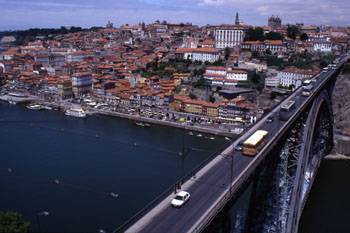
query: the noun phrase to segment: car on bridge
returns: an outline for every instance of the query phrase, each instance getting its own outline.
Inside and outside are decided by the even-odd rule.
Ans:
[[[274,117],[273,116],[269,116],[266,121],[268,123],[272,123],[274,121]]]
[[[190,194],[186,191],[180,191],[174,198],[171,202],[171,205],[174,207],[182,207],[190,198]]]
[[[239,141],[235,147],[234,147],[236,151],[242,151],[243,150],[243,146],[244,140],[240,140],[242,141]]]

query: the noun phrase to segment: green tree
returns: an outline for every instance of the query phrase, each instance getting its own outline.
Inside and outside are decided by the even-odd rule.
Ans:
[[[300,32],[299,32],[298,28],[294,25],[290,26],[288,26],[287,31],[287,35],[288,37],[294,39],[295,41],[297,34],[298,36]]]
[[[197,99],[197,96],[195,94],[191,93],[190,92],[189,97],[192,99]]]
[[[303,41],[307,41],[308,39],[308,35],[306,33],[302,33],[300,36],[300,39]]]
[[[231,51],[229,47],[226,47],[224,53],[225,51],[225,60],[229,60],[228,59],[231,53]]]
[[[28,222],[23,221],[22,218],[21,214],[14,212],[1,212],[0,210],[0,232],[13,233],[25,233],[30,232],[30,223]]]
[[[259,83],[260,77],[257,73],[254,73],[252,76],[251,81],[254,83]]]
[[[266,39],[269,40],[282,40],[283,38],[283,37],[280,33],[271,31],[272,32],[267,33],[266,35]]]
[[[247,41],[255,41],[260,40],[258,41],[263,41],[265,40],[264,31],[262,28],[258,27],[254,29],[253,28],[249,28],[247,32],[244,40]]]

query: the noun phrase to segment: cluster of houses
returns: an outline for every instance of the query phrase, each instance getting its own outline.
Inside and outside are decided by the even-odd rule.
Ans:
[[[242,97],[231,100],[226,100],[221,103],[212,103],[200,100],[191,99],[187,96],[178,95],[176,90],[182,83],[190,78],[191,74],[187,73],[181,73],[173,67],[165,67],[164,70],[170,71],[171,75],[164,77],[153,76],[146,78],[142,74],[152,70],[154,63],[166,62],[172,59],[184,59],[206,63],[206,70],[203,76],[210,85],[225,88],[236,88],[238,82],[248,80],[248,70],[264,71],[268,68],[266,62],[252,59],[252,51],[262,52],[268,50],[272,53],[282,57],[301,52],[312,47],[310,51],[338,53],[348,48],[348,36],[350,32],[350,28],[335,28],[301,27],[301,31],[308,35],[308,41],[294,40],[286,37],[286,29],[278,27],[272,29],[283,35],[284,40],[244,41],[245,33],[253,26],[245,25],[236,16],[235,24],[214,26],[209,25],[201,27],[187,23],[170,23],[157,21],[151,24],[127,25],[116,28],[109,22],[106,28],[57,35],[48,40],[39,39],[21,46],[14,45],[15,38],[8,36],[1,38],[0,47],[0,82],[10,84],[33,91],[42,91],[53,96],[56,100],[79,98],[87,94],[100,98],[109,100],[117,104],[133,107],[151,106],[161,108],[165,110],[172,110],[215,117],[228,118],[243,117],[249,113],[260,110],[258,106]],[[298,85],[298,81],[314,75],[316,71],[308,71],[288,68],[279,72],[277,76],[265,80],[267,86],[282,86]],[[217,67],[212,64],[221,59],[226,61],[226,66]],[[224,50],[230,46],[231,54],[227,57]],[[268,27],[263,27],[265,33],[273,30]]]

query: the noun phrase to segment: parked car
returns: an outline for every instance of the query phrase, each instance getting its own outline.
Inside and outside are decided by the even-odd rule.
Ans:
[[[190,194],[186,191],[180,191],[174,198],[171,202],[171,205],[174,207],[182,207],[190,198]]]

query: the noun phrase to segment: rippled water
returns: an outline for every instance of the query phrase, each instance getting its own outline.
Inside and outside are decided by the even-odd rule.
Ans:
[[[43,211],[50,211],[49,216],[40,216],[41,230],[47,232],[96,232],[101,228],[108,232],[112,231],[179,179],[181,174],[181,161],[178,153],[181,149],[181,138],[187,132],[177,129],[154,125],[148,128],[144,128],[133,125],[131,121],[109,117],[89,117],[85,120],[68,117],[61,112],[55,111],[31,111],[22,106],[12,106],[5,103],[0,103],[0,143],[1,147],[0,158],[0,211],[19,211],[25,220],[32,222],[32,230],[37,231],[36,215]],[[185,145],[206,151],[193,151],[186,157],[185,171],[189,171],[209,156],[213,152],[225,143],[225,139],[217,137],[213,140],[192,136],[185,136]],[[118,194],[117,198],[111,197],[110,192]],[[58,185],[52,181],[56,179],[60,181]],[[9,173],[7,168],[12,168],[14,172]]]

